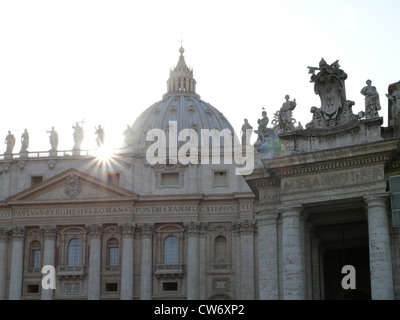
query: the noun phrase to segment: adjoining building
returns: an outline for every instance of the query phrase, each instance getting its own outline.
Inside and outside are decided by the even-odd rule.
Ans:
[[[297,104],[288,97],[270,124],[264,111],[255,132],[259,136],[253,147],[249,145],[251,126],[246,121],[243,127],[242,144],[238,149],[234,131],[226,117],[197,94],[193,71],[187,67],[181,47],[178,65],[170,72],[165,95],[141,114],[125,132],[125,146],[108,159],[99,158],[100,147],[95,152],[80,150],[79,140],[71,151],[58,151],[53,142],[51,151],[32,153],[26,148],[13,154],[11,144],[0,160],[0,299],[343,299],[400,299],[400,231],[392,222],[389,179],[400,174],[398,115],[400,108],[400,85],[389,85],[389,127],[383,127],[383,118],[379,116],[380,104],[379,96],[370,83],[361,91],[366,97],[366,111],[353,115],[354,102],[347,100],[345,86],[347,75],[336,62],[329,65],[322,59],[318,68],[310,68],[311,79],[321,99],[321,108],[311,107],[311,122],[304,128],[293,119],[292,112]],[[342,289],[342,268],[347,265],[355,266],[356,289]],[[42,268],[45,264],[55,267],[55,289],[42,289]],[[254,158],[250,171],[242,176],[237,174],[239,155],[248,160]],[[202,132],[208,132],[212,135],[201,140]],[[224,157],[229,146],[230,163]],[[220,161],[211,161],[216,151]],[[205,140],[212,143],[202,147]]]

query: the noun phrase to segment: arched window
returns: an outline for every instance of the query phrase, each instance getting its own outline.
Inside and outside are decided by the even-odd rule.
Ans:
[[[164,244],[164,264],[178,264],[179,262],[179,242],[178,238],[173,236],[170,236],[165,239]]]
[[[119,243],[117,239],[113,238],[112,238],[107,241],[107,266],[114,267],[119,266]]]
[[[68,257],[67,261],[68,266],[81,266],[82,264],[82,244],[81,240],[77,238],[74,238],[69,241],[68,248]]]
[[[41,245],[39,241],[32,241],[30,244],[30,252],[29,267],[32,268],[41,268]]]
[[[225,237],[223,236],[219,236],[215,238],[214,243],[214,263],[217,264],[226,264],[227,262],[227,241]]]

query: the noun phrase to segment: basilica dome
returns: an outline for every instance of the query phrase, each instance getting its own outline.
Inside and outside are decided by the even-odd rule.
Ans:
[[[167,82],[167,93],[163,95],[163,99],[155,103],[144,111],[136,120],[131,128],[132,132],[131,146],[136,149],[142,149],[146,147],[146,135],[149,130],[154,129],[162,129],[167,135],[171,121],[176,122],[176,129],[178,133],[183,129],[194,129],[199,135],[202,129],[216,129],[220,131],[227,128],[234,134],[234,129],[224,115],[214,107],[208,103],[203,101],[196,92],[196,82],[193,76],[193,70],[187,66],[183,54],[185,49],[179,48],[180,55],[179,60],[175,68],[170,71],[170,76]]]

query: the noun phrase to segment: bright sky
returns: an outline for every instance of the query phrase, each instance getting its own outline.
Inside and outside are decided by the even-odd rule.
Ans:
[[[368,78],[380,93],[382,108],[380,112],[387,125],[387,100],[385,96],[389,84],[400,81],[400,0],[344,0],[229,1],[155,0],[138,1],[40,0],[0,0],[0,154],[5,151],[4,139],[10,129],[18,141],[13,152],[20,151],[20,138],[25,128],[31,133],[29,151],[49,150],[50,146],[47,132],[53,125],[60,135],[59,150],[71,150],[73,145],[73,122],[84,120],[85,139],[82,148],[94,147],[94,126],[101,125],[105,127],[106,141],[119,148],[123,141],[122,133],[145,109],[161,99],[165,91],[170,68],[178,62],[180,39],[184,40],[186,64],[193,68],[197,86],[197,94],[225,114],[239,134],[245,117],[255,129],[263,107],[267,110],[270,120],[285,100],[284,96],[288,94],[298,102],[293,116],[305,126],[311,119],[310,106],[320,107],[319,97],[315,95],[309,77],[307,66],[317,66],[322,57],[330,64],[339,59],[340,66],[348,75],[346,86],[347,99],[355,101],[354,114],[364,109],[364,97],[359,93]]]

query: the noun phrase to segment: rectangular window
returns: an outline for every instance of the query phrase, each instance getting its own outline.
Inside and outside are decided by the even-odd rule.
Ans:
[[[118,283],[106,283],[105,286],[105,291],[108,292],[118,292]]]
[[[39,293],[39,285],[27,285],[27,293],[30,294],[35,294]]]
[[[43,176],[31,176],[31,187],[32,187],[42,182],[43,182]]]
[[[163,291],[177,291],[178,289],[178,283],[176,282],[164,282],[163,285]]]
[[[161,186],[180,186],[179,173],[161,173]]]
[[[34,249],[32,250],[32,254],[31,267],[34,268],[40,268],[41,266],[41,249]]]
[[[109,266],[113,267],[115,266],[119,266],[119,247],[110,247],[109,250]]]
[[[225,171],[215,171],[214,174],[213,181],[213,185],[216,186],[226,186],[228,185],[227,180],[227,172]]]
[[[120,174],[118,173],[108,173],[107,176],[107,183],[114,185],[117,185],[117,187],[120,183]]]

